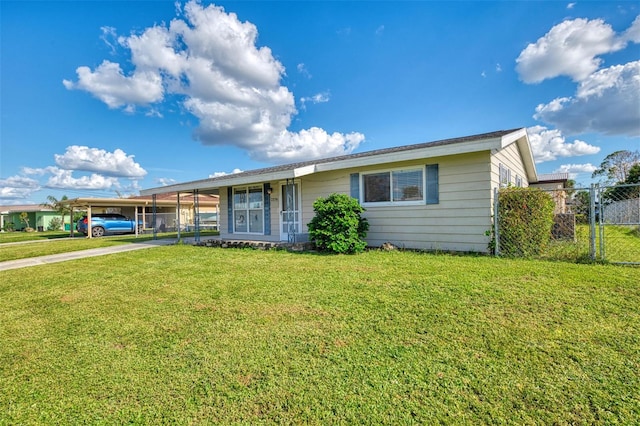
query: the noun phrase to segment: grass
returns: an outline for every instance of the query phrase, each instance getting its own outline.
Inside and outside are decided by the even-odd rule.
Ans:
[[[60,263],[0,273],[0,424],[229,423],[484,424],[635,424],[640,417],[640,269],[607,265],[579,265],[551,262],[371,251],[357,256],[325,256],[274,251],[227,250],[179,245],[76,261],[76,269]]]
[[[24,244],[14,245],[4,245],[0,244],[0,262],[63,253],[111,246],[152,240],[153,235],[141,235],[137,237],[129,234],[125,235],[117,235],[91,239],[84,237],[68,238],[68,234],[66,234],[67,238],[57,238],[50,243],[44,244],[39,240],[23,240]],[[157,233],[158,238],[177,238],[177,234],[175,233]],[[218,231],[205,231],[200,234],[204,238],[211,236],[219,235]],[[192,232],[187,233],[183,232],[180,237],[193,237],[194,233]]]
[[[45,231],[43,232],[0,232],[0,243],[18,242],[25,241],[51,240],[52,239],[69,238],[69,231]]]

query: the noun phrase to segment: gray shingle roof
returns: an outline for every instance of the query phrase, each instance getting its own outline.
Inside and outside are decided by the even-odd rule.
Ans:
[[[235,178],[253,176],[262,174],[292,170],[307,166],[346,160],[406,151],[438,146],[454,144],[472,141],[500,138],[521,129],[516,127],[515,129],[503,130],[480,134],[462,137],[440,140],[430,142],[393,147],[340,156],[317,159],[303,162],[293,163],[270,167],[246,171],[232,175],[227,175],[188,182],[194,184],[208,182],[214,183],[218,180],[222,180],[227,179],[231,176]]]

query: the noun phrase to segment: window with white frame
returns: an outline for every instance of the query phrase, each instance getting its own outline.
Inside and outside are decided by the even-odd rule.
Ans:
[[[501,187],[508,187],[511,181],[511,170],[502,164],[499,164],[499,182]]]
[[[246,187],[237,187],[233,188],[233,209],[234,233],[257,233],[262,234],[264,231],[264,207],[263,191],[261,186],[250,186]]]
[[[516,175],[515,178],[515,183],[516,187],[523,187],[523,183],[522,178],[518,175]]]
[[[424,203],[424,195],[425,177],[423,168],[417,168],[415,169],[410,169],[383,171],[362,174],[362,179],[363,195],[362,199],[364,204],[371,203]]]

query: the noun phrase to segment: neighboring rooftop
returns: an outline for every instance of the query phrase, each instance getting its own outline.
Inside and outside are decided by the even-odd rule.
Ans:
[[[553,182],[561,182],[566,181],[570,178],[568,173],[551,173],[549,174],[539,174],[538,177],[538,183]]]

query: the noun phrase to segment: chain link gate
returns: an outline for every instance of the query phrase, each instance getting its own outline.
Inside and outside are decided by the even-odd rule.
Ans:
[[[554,202],[554,221],[548,241],[544,240],[540,250],[529,256],[543,259],[575,261],[604,261],[612,263],[640,265],[640,184],[601,186],[595,184],[588,188],[570,188],[551,190],[541,190],[548,194]],[[499,191],[496,187],[494,194],[494,207],[493,248],[496,255],[517,256],[524,251],[520,247],[524,242],[536,239],[534,235],[519,234],[515,236],[507,229],[501,229]],[[508,188],[513,191],[519,188]]]

